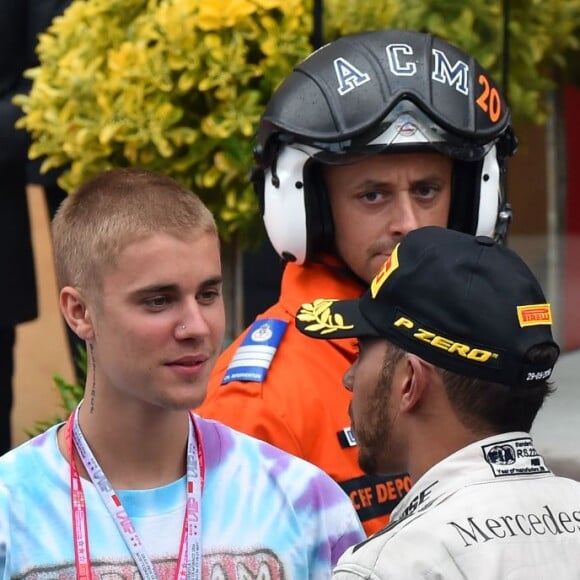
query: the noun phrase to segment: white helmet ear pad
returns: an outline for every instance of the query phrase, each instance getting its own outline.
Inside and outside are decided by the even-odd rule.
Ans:
[[[500,178],[500,169],[497,157],[496,148],[494,145],[484,158],[480,178],[480,190],[478,214],[475,235],[482,235],[494,237],[501,199],[502,196]]]
[[[304,168],[311,155],[291,146],[287,146],[282,148],[275,164],[273,172],[271,167],[266,170],[264,176],[264,211],[263,218],[268,236],[274,248],[283,259],[301,264],[305,262],[307,251],[307,220],[305,202]]]
[[[474,235],[482,235],[494,237],[499,213],[503,203],[503,193],[501,181],[501,169],[495,146],[492,146],[482,159],[475,161],[465,161],[455,160],[452,179],[452,192],[448,228]]]

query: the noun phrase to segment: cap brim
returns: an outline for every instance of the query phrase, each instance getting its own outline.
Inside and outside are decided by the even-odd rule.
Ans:
[[[308,336],[321,339],[372,337],[378,337],[379,333],[360,312],[360,299],[346,300],[318,299],[310,303],[303,304],[296,315],[295,322],[299,331]]]

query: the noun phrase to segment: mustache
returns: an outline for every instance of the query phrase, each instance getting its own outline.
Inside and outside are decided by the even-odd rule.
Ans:
[[[372,258],[377,255],[384,254],[391,255],[395,247],[400,240],[394,240],[389,242],[376,242],[370,246],[367,250],[367,257]]]

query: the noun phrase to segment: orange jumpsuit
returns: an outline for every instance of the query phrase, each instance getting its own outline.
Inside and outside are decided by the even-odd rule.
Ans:
[[[218,420],[236,429],[268,442],[318,466],[338,482],[351,499],[368,535],[385,526],[392,510],[410,487],[411,481],[405,473],[386,477],[365,476],[358,465],[356,444],[350,432],[348,409],[351,393],[342,386],[342,376],[356,357],[356,343],[353,339],[315,340],[301,334],[295,327],[294,318],[301,304],[319,298],[357,298],[364,289],[334,268],[316,262],[301,267],[289,262],[284,269],[280,300],[265,312],[221,354],[211,377],[206,400],[196,411],[202,416]],[[262,347],[274,334],[280,341],[277,347]],[[261,367],[251,365],[259,358]]]

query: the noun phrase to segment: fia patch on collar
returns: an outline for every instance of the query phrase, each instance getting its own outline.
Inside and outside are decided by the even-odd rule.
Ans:
[[[545,464],[543,457],[539,454],[535,448],[531,438],[519,438],[517,439],[507,440],[484,445],[482,447],[483,454],[486,461],[490,466],[495,477],[510,476],[517,476],[530,474],[551,473]]]
[[[233,381],[256,382],[263,382],[267,375],[268,371],[288,325],[287,321],[272,318],[255,320],[233,356],[227,369],[221,384],[225,385]]]

